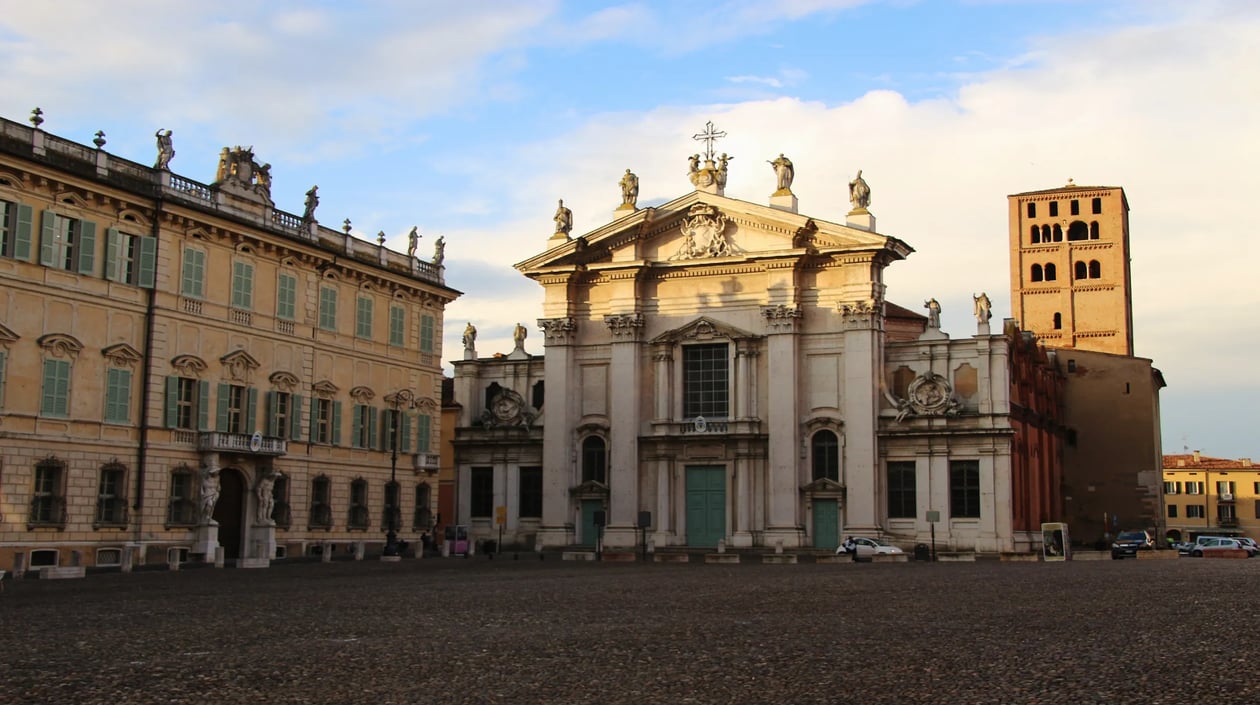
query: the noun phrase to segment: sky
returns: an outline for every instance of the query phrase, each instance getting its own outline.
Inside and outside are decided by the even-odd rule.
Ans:
[[[686,158],[701,146],[691,139],[709,120],[728,135],[716,147],[733,155],[726,196],[764,204],[776,185],[768,161],[783,152],[794,161],[800,213],[842,224],[849,208],[847,184],[859,168],[870,185],[878,232],[904,240],[917,251],[886,271],[887,298],[915,311],[930,296],[941,301],[943,330],[955,338],[974,335],[971,295],[987,291],[996,318],[1010,317],[1007,195],[1074,183],[1124,187],[1130,206],[1135,354],[1152,359],[1169,384],[1161,393],[1163,450],[1260,460],[1260,375],[1243,375],[1250,352],[1260,350],[1260,292],[1250,218],[1260,178],[1260,3],[1205,0],[796,0],[448,2],[399,0],[172,3],[162,0],[45,0],[5,8],[0,20],[0,116],[23,123],[38,105],[49,133],[88,144],[100,129],[110,153],[147,164],[155,158],[154,130],[173,130],[175,174],[209,183],[223,146],[252,145],[259,161],[271,163],[276,208],[301,214],[306,190],[319,184],[319,220],[333,229],[349,218],[354,234],[405,251],[407,231],[418,225],[422,258],[439,235],[446,239],[447,284],[465,293],[447,308],[443,357],[454,360],[465,320],[477,325],[479,353],[512,350],[511,330],[520,321],[532,331],[525,348],[541,355],[541,289],[511,267],[545,250],[558,198],[573,210],[575,236],[605,224],[620,201],[619,178],[630,167],[640,178],[640,207],[665,203],[690,192]]]

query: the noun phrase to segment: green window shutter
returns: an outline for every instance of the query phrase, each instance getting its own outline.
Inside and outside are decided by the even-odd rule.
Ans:
[[[342,402],[335,400],[332,404],[332,445],[340,445],[341,416]]]
[[[378,414],[375,407],[369,407],[366,415],[368,422],[368,435],[366,448],[378,448]]]
[[[290,275],[281,273],[278,279],[278,293],[277,316],[286,320],[295,320],[296,287],[296,278]]]
[[[89,275],[94,274],[96,235],[96,224],[90,221],[80,220],[78,224],[79,228],[77,248],[78,252],[78,273]]]
[[[320,328],[330,331],[337,331],[336,311],[337,305],[337,293],[336,289],[329,287],[321,287],[320,292],[320,307],[319,322]]]
[[[247,391],[247,397],[245,413],[245,423],[244,432],[251,434],[257,430],[256,422],[257,392],[256,388],[250,387]]]
[[[154,288],[156,275],[157,237],[138,237],[139,251],[138,273],[136,284],[143,288]]]
[[[268,391],[264,394],[265,418],[266,420],[264,433],[268,436],[277,436],[277,420],[274,405],[274,392]]]
[[[389,332],[389,344],[393,346],[403,346],[405,341],[405,310],[402,306],[390,305]]]
[[[164,415],[166,428],[176,428],[178,421],[178,405],[179,383],[180,379],[176,376],[167,376],[165,379],[165,394]]]
[[[372,331],[373,300],[364,296],[357,299],[356,320],[356,336],[362,338],[372,338]]]
[[[33,209],[30,205],[19,204],[17,208],[17,218],[16,223],[13,255],[15,259],[30,261],[32,256]]]
[[[301,437],[302,399],[300,395],[294,394],[290,396],[290,421],[289,438],[295,441],[299,441]]]
[[[6,354],[5,350],[0,350],[0,409],[3,409],[4,403],[5,369]]]
[[[410,453],[411,449],[410,414],[404,413],[400,415],[399,424],[399,440],[400,452],[405,453]]]
[[[185,248],[183,255],[183,269],[181,275],[181,294],[197,298],[202,297],[201,280],[201,267],[198,255],[203,254],[199,251],[191,248]]]
[[[129,408],[131,385],[131,370],[112,368],[107,371],[106,398],[106,421],[113,423],[129,423]]]
[[[418,434],[417,451],[424,453],[430,452],[431,442],[431,417],[425,413],[417,417]]]
[[[104,277],[108,280],[117,282],[121,281],[119,247],[120,243],[123,239],[117,229],[111,227],[106,230],[105,260]]]
[[[61,360],[51,360],[44,361],[44,374],[41,405],[41,413],[54,416],[68,416],[68,408],[69,362]]]
[[[352,408],[352,428],[351,447],[360,447],[360,441],[362,434],[362,405],[355,404]]]
[[[55,266],[56,252],[56,214],[52,211],[42,211],[42,218],[39,264],[46,266]]]
[[[310,408],[308,423],[308,436],[311,443],[319,441],[318,428],[318,419],[319,403],[318,399],[313,399]]]
[[[233,266],[232,289],[232,306],[246,310],[252,310],[252,278],[253,268],[251,264],[244,262],[235,262]]]
[[[203,431],[210,430],[209,419],[210,382],[203,380],[198,382],[198,429]]]
[[[430,353],[434,352],[434,317],[424,314],[421,318],[421,333],[420,348],[421,352]]]
[[[216,421],[215,430],[222,432],[228,432],[228,426],[230,385],[223,383],[219,383],[217,387],[217,392]]]

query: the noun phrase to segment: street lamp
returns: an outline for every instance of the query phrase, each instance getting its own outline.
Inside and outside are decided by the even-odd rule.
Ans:
[[[399,434],[401,409],[412,406],[414,396],[410,390],[404,389],[386,397],[386,402],[392,404],[393,410],[391,417],[391,479],[386,492],[387,500],[391,490],[393,494],[393,502],[386,507],[388,512],[386,540],[382,555],[397,557],[400,553],[397,535],[400,512],[401,494],[396,478],[396,470],[399,446]]]

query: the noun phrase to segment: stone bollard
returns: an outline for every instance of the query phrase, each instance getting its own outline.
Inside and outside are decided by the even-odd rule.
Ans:
[[[82,559],[82,555],[80,551],[76,550],[72,550],[70,558],[70,567],[77,567],[81,565]]]
[[[717,545],[717,554],[724,554],[726,551],[726,544],[725,539],[720,539]]]
[[[783,554],[783,539],[778,539],[775,543],[775,553],[780,555]]]
[[[326,541],[321,544],[321,562],[327,563],[332,561],[333,547],[332,543]]]
[[[13,570],[13,575],[14,579],[23,577],[26,571],[26,554],[22,552],[16,552],[14,555]]]
[[[217,568],[223,568],[225,565],[225,551],[222,546],[218,546],[215,548],[214,559],[214,566]]]
[[[125,546],[122,550],[121,572],[128,573],[132,572],[136,549],[132,546]]]
[[[361,541],[352,542],[354,560],[359,561],[363,560],[365,552],[365,542]]]

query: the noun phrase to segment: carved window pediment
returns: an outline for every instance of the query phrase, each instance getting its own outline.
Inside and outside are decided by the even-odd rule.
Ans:
[[[433,413],[438,411],[440,407],[439,403],[434,399],[430,397],[425,397],[415,401],[415,407],[420,411],[424,413]]]
[[[356,402],[362,405],[367,405],[374,399],[376,395],[374,391],[366,386],[356,386],[350,390],[349,394]]]
[[[705,342],[724,339],[735,340],[756,339],[760,337],[754,334],[705,316],[701,316],[688,324],[661,334],[650,342],[655,343]]]
[[[220,361],[225,368],[230,379],[247,384],[253,371],[259,368],[260,363],[247,352],[243,350],[236,350],[221,357]]]
[[[339,392],[339,388],[328,380],[322,380],[312,385],[312,390],[315,396],[324,399],[331,399]]]
[[[0,324],[0,345],[6,345],[17,341],[21,337],[10,329],[2,324]]]
[[[300,381],[295,375],[285,371],[278,371],[271,374],[269,378],[270,383],[282,392],[293,392],[297,387]]]
[[[119,343],[103,349],[101,354],[113,365],[119,367],[132,367],[142,359],[142,355],[133,347],[125,343]]]
[[[193,355],[179,355],[171,360],[171,366],[184,377],[199,377],[204,373],[207,368],[206,363],[198,357]]]
[[[74,358],[83,348],[82,343],[72,336],[66,334],[55,333],[42,336],[37,340],[39,346],[55,357],[61,357]]]

